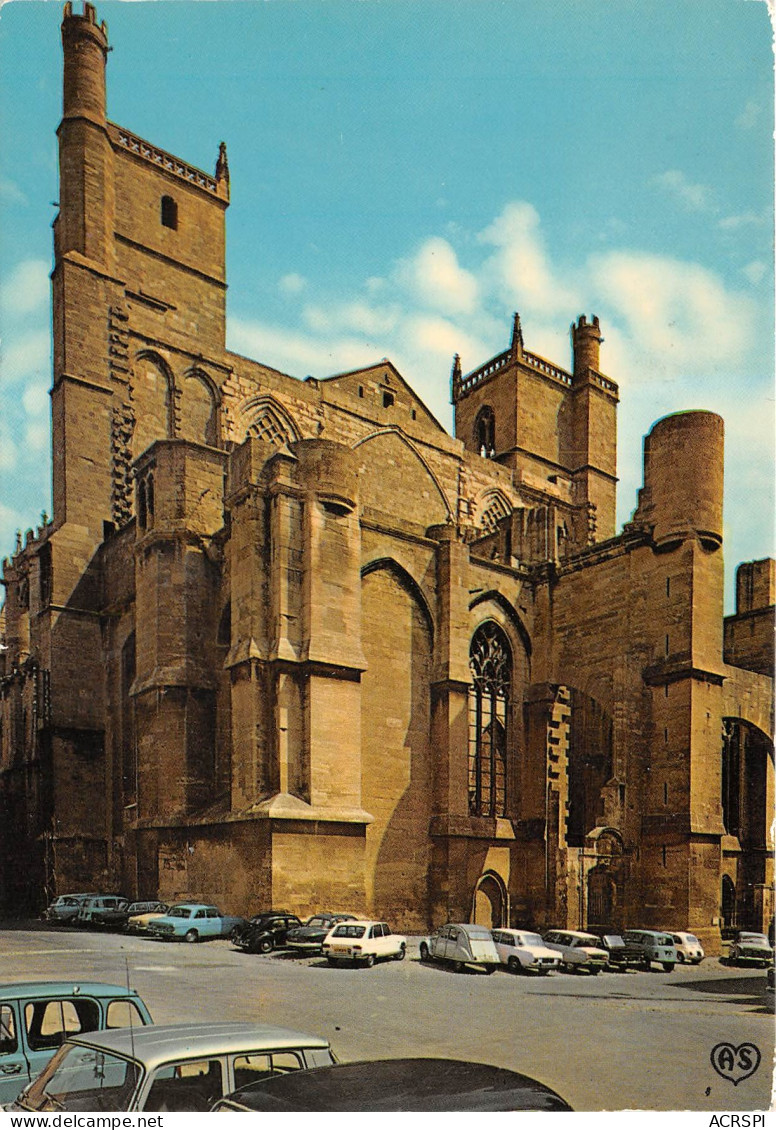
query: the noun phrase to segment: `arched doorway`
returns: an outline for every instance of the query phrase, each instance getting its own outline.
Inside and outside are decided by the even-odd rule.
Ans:
[[[508,908],[506,887],[501,877],[494,872],[486,872],[478,881],[474,894],[472,919],[474,923],[490,928],[502,927],[508,925]]]
[[[736,891],[735,886],[731,878],[727,875],[723,875],[722,880],[721,903],[721,914],[723,927],[731,928],[736,926]]]
[[[588,930],[611,930],[616,920],[617,908],[617,887],[615,879],[607,867],[599,866],[593,868],[588,875],[587,906],[587,916]]]

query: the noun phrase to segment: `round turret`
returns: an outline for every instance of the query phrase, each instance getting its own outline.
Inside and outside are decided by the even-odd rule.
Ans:
[[[588,323],[585,315],[581,315],[576,324],[572,324],[571,328],[573,351],[573,371],[575,376],[582,375],[589,369],[599,371],[600,355],[600,344],[603,339],[601,335],[598,316],[592,316],[592,321]]]
[[[105,21],[98,25],[94,5],[84,2],[83,15],[74,15],[69,1],[65,6],[61,31],[64,55],[63,118],[85,118],[104,125],[106,117],[106,97],[105,68],[108,50],[107,29]]]
[[[348,513],[355,508],[358,497],[358,459],[351,449],[333,441],[318,439],[305,439],[292,444],[291,448],[297,459],[297,473],[299,481],[316,495],[322,503],[341,513]]]
[[[696,534],[707,548],[715,548],[722,544],[724,431],[723,418],[709,411],[690,411],[668,416],[656,423],[644,441],[644,491],[655,543],[663,547]]]

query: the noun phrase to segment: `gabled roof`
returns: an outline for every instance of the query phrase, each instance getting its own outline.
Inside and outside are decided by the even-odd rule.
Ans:
[[[388,358],[384,358],[379,362],[362,368],[333,375],[316,381],[320,386],[333,385],[358,397],[358,385],[370,384],[401,392],[403,399],[421,412],[426,420],[445,434],[450,434],[436,418],[394,365]]]

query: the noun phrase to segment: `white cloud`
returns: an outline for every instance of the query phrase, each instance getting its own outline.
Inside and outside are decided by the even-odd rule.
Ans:
[[[375,308],[359,301],[349,302],[328,307],[316,306],[306,306],[303,311],[304,322],[314,331],[323,332],[355,331],[370,336],[388,334],[395,326],[397,318],[397,310]]]
[[[742,268],[742,272],[749,282],[755,285],[762,281],[768,269],[767,264],[759,259],[751,262]]]
[[[25,441],[27,445],[31,450],[40,452],[48,448],[50,432],[48,422],[31,422],[27,425],[25,437]]]
[[[19,262],[4,281],[2,292],[2,306],[4,315],[23,315],[35,312],[48,306],[50,296],[49,263],[44,260],[33,259]]]
[[[290,273],[283,276],[279,282],[279,288],[281,292],[287,295],[294,295],[298,294],[305,289],[307,283],[304,277],[296,273]]]
[[[690,181],[681,170],[669,170],[652,178],[649,182],[667,191],[688,210],[702,212],[712,210],[713,207],[710,190],[707,186]]]
[[[445,314],[467,314],[474,309],[478,295],[478,285],[474,275],[460,267],[455,251],[447,241],[438,237],[432,237],[426,241],[412,258],[398,263],[397,278],[421,302]]]
[[[25,333],[11,339],[10,344],[4,348],[0,362],[3,382],[11,383],[48,374],[50,369],[50,334],[48,328]]]
[[[0,177],[0,195],[6,203],[27,206],[29,202],[27,197],[15,182],[5,177]]]
[[[742,111],[736,119],[735,123],[740,129],[747,130],[753,129],[757,124],[761,115],[761,106],[753,99],[749,99],[745,105]]]
[[[728,216],[721,219],[718,223],[718,227],[723,230],[737,230],[743,227],[753,225],[759,225],[768,221],[768,215],[751,211],[741,214]]]
[[[22,404],[28,416],[48,415],[50,404],[50,400],[47,387],[40,384],[30,384],[25,390],[22,396]]]
[[[522,201],[508,203],[498,218],[478,236],[480,242],[497,248],[482,269],[503,299],[522,312],[545,315],[565,313],[577,305],[574,290],[552,267],[540,228],[540,217],[532,204]]]

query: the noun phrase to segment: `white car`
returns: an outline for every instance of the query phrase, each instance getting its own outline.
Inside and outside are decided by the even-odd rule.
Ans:
[[[678,963],[700,964],[705,957],[705,953],[700,942],[695,935],[685,932],[670,932],[676,949]]]
[[[332,928],[323,942],[322,951],[330,965],[345,960],[371,967],[377,959],[388,958],[401,961],[406,955],[406,939],[403,935],[394,934],[387,923],[370,920],[353,920],[339,923]]]
[[[539,934],[515,929],[492,929],[491,934],[501,962],[512,972],[531,971],[544,976],[560,966],[560,954],[546,945]]]
[[[595,936],[580,931],[570,930],[554,930],[544,934],[544,943],[552,950],[560,954],[560,967],[569,971],[585,971],[596,976],[602,969],[606,969],[609,960],[607,951],[603,949]]]

